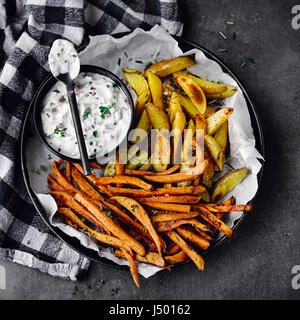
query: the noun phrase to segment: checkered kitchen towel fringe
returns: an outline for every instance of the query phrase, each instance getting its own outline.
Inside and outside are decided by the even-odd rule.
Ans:
[[[108,34],[132,30],[138,27],[149,30],[154,24],[159,24],[172,34],[180,34],[182,30],[182,25],[176,0],[92,0],[88,1],[80,0],[0,0],[0,258],[19,263],[62,278],[75,280],[78,273],[88,268],[90,261],[79,255],[54,236],[35,211],[26,193],[20,170],[19,139],[21,128],[27,108],[40,82],[47,74],[47,57],[50,46],[55,39],[63,37],[70,40],[78,46],[86,41],[87,35]]]

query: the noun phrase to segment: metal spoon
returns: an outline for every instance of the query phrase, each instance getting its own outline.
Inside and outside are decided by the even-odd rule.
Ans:
[[[87,151],[80,118],[78,107],[74,90],[73,85],[73,80],[78,76],[80,68],[80,64],[79,60],[78,55],[72,43],[66,40],[59,39],[53,42],[49,55],[49,63],[51,72],[54,77],[62,82],[66,85],[67,90],[67,94],[69,103],[74,126],[79,149],[85,175],[90,175],[91,171],[89,163],[89,159]],[[65,60],[68,58],[69,60]]]

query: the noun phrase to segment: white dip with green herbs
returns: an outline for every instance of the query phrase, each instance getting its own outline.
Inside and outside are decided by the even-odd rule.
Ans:
[[[95,73],[80,73],[74,81],[75,88],[75,92],[88,153],[89,157],[93,157],[97,155],[102,155],[113,150],[124,138],[130,126],[131,112],[131,108],[128,100],[125,94],[121,88],[109,78]],[[66,91],[66,87],[62,82],[58,81],[44,99],[41,117],[43,129],[48,143],[57,151],[67,156],[79,159],[80,155]]]

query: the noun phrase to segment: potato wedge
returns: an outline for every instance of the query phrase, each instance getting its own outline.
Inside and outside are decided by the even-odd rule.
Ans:
[[[152,103],[148,103],[145,108],[148,114],[150,120],[154,129],[160,130],[165,129],[170,130],[170,126],[168,118],[166,114],[163,110],[159,108],[154,106]]]
[[[229,97],[230,97],[236,93],[237,92],[237,88],[231,85],[226,85],[227,89],[225,92],[216,94],[207,94],[208,99],[209,98],[216,99],[223,99]]]
[[[149,88],[148,84],[144,76],[138,71],[134,69],[123,69],[123,74],[124,78],[130,85],[135,91],[138,96],[142,95],[143,93],[148,92]]]
[[[165,234],[180,247],[192,260],[196,265],[200,272],[204,270],[204,261],[202,257],[184,241],[182,237],[180,236],[174,231],[170,231]]]
[[[142,114],[144,110],[145,104],[150,101],[150,90],[149,90],[142,92],[137,98],[136,102],[135,103],[135,111],[137,119],[139,119]]]
[[[210,116],[206,119],[207,123],[207,134],[212,135],[215,133],[228,118],[228,117],[232,114],[233,110],[232,108],[224,108],[218,111],[214,114]]]
[[[195,127],[194,121],[191,119],[190,120],[187,127],[184,131],[184,141],[182,151],[182,162],[186,162],[192,159],[192,145],[193,137],[195,133],[196,128]]]
[[[203,173],[202,181],[204,185],[205,185],[211,189],[212,183],[211,179],[213,178],[215,171],[215,165],[211,155],[207,152],[205,152],[205,159],[207,159],[207,165]]]
[[[141,151],[139,155],[137,155],[133,158],[131,158],[128,162],[127,166],[126,167],[127,172],[129,172],[130,174],[131,170],[134,170],[139,168],[139,167],[147,162],[148,156],[148,151],[146,150],[142,151]]]
[[[215,140],[216,140],[223,150],[224,152],[225,150],[227,145],[228,137],[228,120],[226,120],[220,127],[216,132],[214,136]]]
[[[171,148],[170,143],[168,136],[166,136],[164,132],[158,132],[155,138],[154,154],[152,156],[152,163],[153,167],[156,172],[163,172],[168,169],[167,168],[170,163],[171,152]]]
[[[207,147],[211,155],[214,160],[220,171],[223,171],[224,163],[224,154],[223,150],[216,140],[211,136],[210,135],[206,135],[205,138],[205,144]]]
[[[116,160],[115,157],[109,161],[105,167],[103,174],[104,177],[110,176],[114,176],[116,174],[115,167]]]
[[[152,101],[155,106],[160,108],[163,109],[165,105],[163,101],[163,85],[161,79],[155,74],[149,70],[145,70],[147,71],[145,73],[148,80],[148,82],[152,98]]]
[[[172,126],[172,124],[175,118],[177,111],[183,112],[182,111],[182,109],[180,103],[179,104],[178,93],[175,91],[173,91],[169,102],[168,115],[169,121]]]
[[[174,164],[176,164],[181,163],[180,154],[181,154],[182,144],[182,134],[185,127],[186,122],[186,118],[183,112],[177,111],[175,118],[172,124],[173,144],[173,158],[172,160]]]
[[[152,72],[160,77],[165,77],[173,73],[181,70],[194,65],[196,64],[194,57],[194,56],[190,55],[192,56],[184,56],[173,58],[174,59],[164,60],[160,61],[150,66],[147,70]]]
[[[189,97],[199,112],[200,114],[204,114],[206,110],[207,103],[206,102],[206,98],[202,90],[197,84],[194,80],[191,79],[186,76],[178,76],[177,78],[176,76],[176,81],[178,84],[184,91]]]
[[[230,172],[226,174],[217,181],[213,188],[212,198],[212,202],[216,202],[224,198],[226,194],[227,194],[231,191],[242,181],[250,174],[250,170],[249,169],[244,167],[244,168],[237,169]]]

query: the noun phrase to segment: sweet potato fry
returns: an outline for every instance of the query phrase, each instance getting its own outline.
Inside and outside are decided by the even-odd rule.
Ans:
[[[66,162],[65,173],[66,178],[70,183],[71,181],[71,166],[72,166],[70,162],[68,161]]]
[[[181,196],[164,196],[150,197],[152,198],[146,197],[142,198],[142,197],[137,199],[142,202],[147,201],[165,203],[174,203],[189,204],[193,204],[198,203],[201,198],[201,197],[185,195]]]
[[[153,222],[166,221],[177,220],[188,219],[193,218],[199,216],[199,213],[194,211],[187,213],[165,213],[153,216],[151,216],[152,223]]]
[[[85,179],[77,169],[78,168],[72,167],[71,172],[73,178],[75,182],[81,190],[93,199],[102,201],[103,199],[102,195],[100,195],[98,191],[91,186]]]
[[[193,261],[196,265],[200,272],[204,270],[204,261],[202,257],[184,241],[182,237],[178,235],[179,234],[174,231],[170,231],[166,233],[168,237],[178,245]]]
[[[176,232],[178,233],[185,239],[199,247],[205,250],[210,246],[210,242],[206,239],[189,230],[188,228],[181,226],[180,226],[176,228]]]
[[[167,250],[167,254],[170,255],[174,254],[180,251],[181,250],[179,246],[172,241],[171,241],[168,246]]]
[[[190,205],[186,205],[170,203],[157,202],[150,200],[144,199],[146,200],[141,201],[140,199],[139,201],[149,207],[152,208],[165,211],[169,211],[180,212],[189,213],[191,209],[191,207]]]
[[[112,193],[116,195],[123,195],[137,197],[148,197],[164,195],[178,195],[191,194],[194,192],[194,188],[192,186],[184,187],[176,187],[158,188],[154,189],[151,191],[140,189],[120,188],[109,186],[108,185],[108,190]],[[197,194],[201,193],[201,189],[197,190]],[[206,190],[204,187],[204,191]]]
[[[179,169],[181,165],[179,164],[175,164],[175,165],[168,169],[162,172],[159,172],[155,175],[168,175],[173,173]]]
[[[250,211],[254,208],[253,207],[252,205],[218,205],[214,206],[205,206],[209,211],[217,213],[224,212],[242,211]]]
[[[75,195],[75,199],[89,210],[112,234],[116,236],[121,240],[122,240],[127,243],[127,245],[131,248],[136,252],[142,255],[142,256],[145,255],[145,248],[138,242],[130,236],[119,226],[100,209],[100,207],[95,204],[85,195],[81,193],[76,193]]]
[[[117,238],[100,232],[89,227],[78,217],[77,218],[76,214],[69,208],[62,207],[57,209],[58,212],[62,214],[75,224],[80,228],[84,230],[89,233],[91,237],[94,238],[100,242],[105,243],[111,246],[118,248],[127,248],[126,242],[124,242]]]
[[[160,232],[164,232],[172,230],[182,225],[190,224],[191,225],[196,226],[200,229],[206,231],[210,231],[206,226],[195,219],[183,219],[181,220],[173,220],[156,222],[155,225],[157,231]]]
[[[98,179],[98,178],[95,174],[93,174],[93,173],[85,177],[96,186]],[[104,193],[110,197],[113,195],[108,189],[106,186],[102,185],[101,186],[97,186],[100,191]],[[80,173],[84,174],[84,171],[82,165],[78,163],[73,163],[73,166],[77,168]]]
[[[222,232],[228,236],[229,237],[231,237],[233,233],[233,230],[222,221],[217,218],[216,217],[215,215],[210,212],[210,211],[203,207],[199,207],[195,206],[196,211],[199,212],[200,216],[205,220],[208,222],[218,230]]]
[[[187,260],[189,257],[185,252],[181,250],[173,255],[163,257],[168,264],[173,265]]]
[[[126,197],[115,196],[110,199],[116,201],[121,205],[123,206],[135,216],[146,228],[151,236],[157,248],[160,255],[162,254],[162,250],[161,241],[156,231],[153,226],[148,214],[144,209],[138,202],[133,199]]]
[[[101,169],[102,168],[100,164],[95,162],[91,162],[90,165],[91,168],[94,169]]]
[[[153,188],[153,186],[152,185],[147,183],[142,180],[135,177],[125,176],[113,176],[111,177],[102,177],[97,179],[97,184],[95,185],[99,186],[103,185],[121,183],[126,184],[138,187],[145,190],[152,190]]]
[[[124,173],[124,165],[120,163],[119,159],[119,155],[117,152],[116,159],[115,169],[116,175],[123,175]],[[122,187],[122,184],[117,184],[117,187]]]
[[[123,254],[125,259],[127,259],[129,264],[131,274],[134,281],[137,287],[139,287],[138,271],[137,266],[134,259],[125,249],[121,249],[121,251]]]
[[[124,173],[127,175],[139,176],[148,175],[155,175],[158,173],[151,171],[141,170],[137,170],[125,169]]]
[[[50,174],[48,174],[47,178],[47,182],[48,188],[52,191],[65,191],[65,188],[63,187],[54,180]]]
[[[59,184],[64,187],[64,188],[73,192],[77,192],[79,190],[69,182],[61,172],[58,167],[58,164],[55,160],[52,165],[52,171],[54,175],[54,176]]]
[[[154,252],[148,252],[145,256],[141,256],[137,254],[135,254],[135,259],[140,262],[149,263],[155,265],[159,267],[164,267],[165,265],[164,259],[158,254]],[[122,251],[120,250],[116,250],[115,253],[116,256],[122,258],[124,258],[124,255]]]

